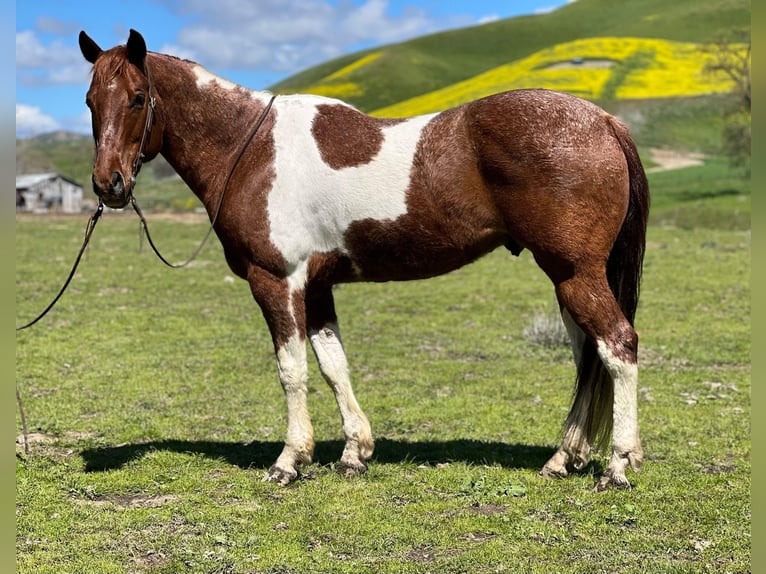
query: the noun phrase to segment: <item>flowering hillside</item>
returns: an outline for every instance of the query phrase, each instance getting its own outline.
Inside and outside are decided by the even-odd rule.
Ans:
[[[360,85],[349,80],[349,76],[360,69],[377,60],[382,54],[382,52],[373,52],[357,59],[350,64],[325,77],[319,82],[305,89],[306,92],[324,96],[345,99],[362,94],[363,90]]]
[[[524,88],[545,88],[565,91],[592,100],[639,99],[690,96],[730,92],[734,85],[728,78],[712,76],[704,70],[709,57],[700,44],[641,38],[596,37],[566,42],[537,52],[526,58],[497,67],[461,82],[374,111],[373,115],[384,117],[401,117],[437,111],[504,90]]]

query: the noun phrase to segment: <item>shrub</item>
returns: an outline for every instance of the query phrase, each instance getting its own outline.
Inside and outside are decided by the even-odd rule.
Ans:
[[[568,334],[558,311],[545,311],[541,310],[536,312],[523,332],[525,339],[532,344],[549,348],[561,346],[569,347],[570,341]]]

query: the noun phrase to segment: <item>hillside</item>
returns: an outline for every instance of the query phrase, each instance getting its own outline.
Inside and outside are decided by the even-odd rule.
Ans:
[[[506,66],[558,45],[586,39],[613,38],[658,39],[681,43],[701,45],[714,39],[721,33],[733,28],[750,26],[750,3],[746,0],[678,0],[672,3],[661,0],[643,0],[639,2],[615,2],[608,0],[578,0],[551,13],[506,19],[479,26],[448,31],[345,56],[302,72],[274,85],[271,89],[278,93],[309,92],[341,98],[369,112],[460,83],[502,66]]]

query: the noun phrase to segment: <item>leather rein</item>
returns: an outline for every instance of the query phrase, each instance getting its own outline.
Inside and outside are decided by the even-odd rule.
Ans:
[[[140,219],[142,228],[152,249],[160,260],[170,268],[181,268],[188,265],[198,256],[213,230],[220,214],[226,192],[233,174],[245,152],[264,122],[277,95],[272,95],[248,136],[241,146],[225,180],[222,191],[217,203],[216,209],[206,234],[199,245],[187,260],[178,264],[171,263],[159,252],[150,235],[147,222],[136,201],[133,190],[145,156],[145,149],[154,121],[156,105],[156,98],[152,95],[153,85],[150,69],[145,62],[145,71],[148,81],[149,104],[138,153],[133,163],[133,171],[131,175],[131,186],[129,194],[129,200],[134,210]],[[16,327],[16,331],[23,330],[35,324],[49,312],[62,296],[74,276],[83,254],[87,247],[95,227],[103,212],[104,204],[99,197],[98,207],[87,223],[84,239],[73,266],[66,280],[58,293],[47,307],[34,319],[23,325]]]
[[[173,268],[180,268],[188,266],[199,254],[211,235],[220,214],[224,199],[230,180],[244,153],[266,119],[277,95],[272,95],[264,109],[258,118],[248,137],[241,146],[227,176],[210,225],[201,242],[189,258],[181,263],[171,263],[161,254],[151,237],[146,220],[136,201],[133,191],[137,175],[143,163],[145,146],[151,131],[156,104],[156,100],[152,95],[153,82],[150,69],[145,61],[145,72],[148,80],[149,106],[138,153],[134,161],[129,198],[131,205],[141,221],[142,229],[152,249],[158,258],[167,266]]]

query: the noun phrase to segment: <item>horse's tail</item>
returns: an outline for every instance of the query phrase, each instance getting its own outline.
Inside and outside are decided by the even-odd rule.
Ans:
[[[639,291],[643,265],[650,200],[648,181],[635,145],[626,126],[614,118],[610,119],[615,135],[626,157],[629,176],[629,188],[630,192],[628,210],[607,262],[607,276],[610,287],[628,321],[633,325],[639,297]]]
[[[614,117],[609,116],[609,122],[626,158],[629,177],[629,202],[627,212],[608,259],[606,270],[608,283],[626,319],[633,325],[638,304],[646,240],[646,232],[650,201],[648,181],[635,145],[625,125]],[[586,338],[582,351],[577,374],[577,398],[590,397],[587,431],[588,442],[600,449],[605,448],[611,440],[613,397],[613,384],[609,374],[598,356],[594,343]]]

